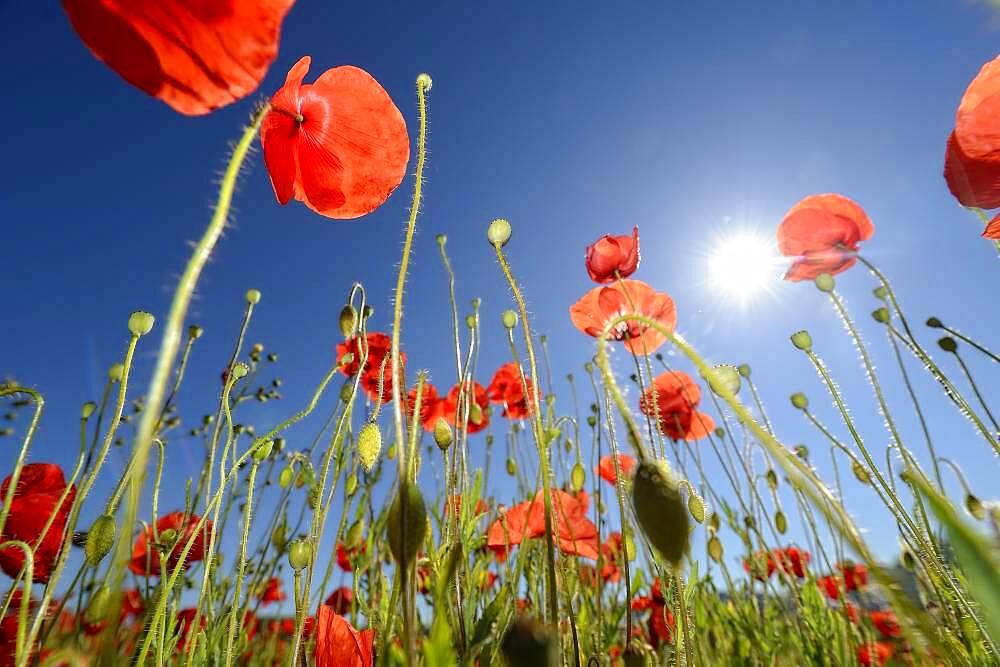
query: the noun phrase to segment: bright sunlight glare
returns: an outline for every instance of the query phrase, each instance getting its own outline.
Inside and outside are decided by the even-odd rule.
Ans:
[[[742,231],[721,236],[708,256],[710,281],[714,288],[739,301],[745,302],[768,288],[778,277],[782,261],[776,253],[773,241],[751,231]]]

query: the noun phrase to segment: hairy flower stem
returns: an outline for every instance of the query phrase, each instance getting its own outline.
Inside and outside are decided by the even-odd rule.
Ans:
[[[19,451],[10,479],[7,493],[4,499],[3,507],[0,511],[0,534],[2,534],[10,511],[17,488],[21,472],[25,462],[31,441],[37,429],[44,406],[44,400],[41,394],[35,390],[18,386],[7,386],[0,389],[0,397],[20,393],[26,394],[30,396],[35,406],[35,410]]]
[[[233,663],[233,652],[237,627],[237,618],[242,608],[240,604],[241,591],[245,570],[247,545],[251,523],[252,512],[253,494],[258,468],[258,464],[256,460],[251,465],[247,485],[243,530],[236,565],[235,580],[227,636],[228,636],[224,663],[227,667]],[[248,598],[252,594],[253,590],[248,590]]]

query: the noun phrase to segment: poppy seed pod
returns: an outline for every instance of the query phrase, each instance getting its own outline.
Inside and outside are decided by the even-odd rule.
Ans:
[[[104,513],[96,519],[88,532],[84,548],[86,561],[89,566],[96,567],[104,558],[114,545],[116,534],[116,524],[113,516]]]
[[[451,445],[453,440],[453,436],[451,428],[447,421],[443,418],[438,418],[434,425],[433,434],[433,438],[436,444],[442,452],[447,451]]]
[[[880,307],[872,312],[872,316],[875,321],[884,324],[888,324],[890,317],[888,309],[884,307]]]
[[[370,473],[377,459],[382,447],[382,438],[381,433],[377,425],[373,422],[368,422],[363,426],[358,435],[357,444],[357,448],[360,460],[366,471]]]
[[[387,535],[391,552],[396,562],[412,564],[427,532],[427,511],[422,495],[416,484],[406,481],[398,492],[390,507],[387,519]],[[404,493],[407,501],[405,521],[404,523],[402,500]]]
[[[572,468],[570,477],[571,481],[571,486],[574,491],[579,492],[584,486],[586,479],[586,472],[584,466],[578,462]]]
[[[245,293],[245,298],[248,303],[252,305],[256,305],[260,301],[261,297],[261,292],[256,289],[250,289]]]
[[[153,328],[155,321],[155,317],[151,314],[145,311],[134,311],[130,316],[128,322],[128,329],[135,337],[140,337],[149,333]]]
[[[514,311],[510,309],[503,311],[501,318],[503,326],[508,329],[512,329],[516,327],[518,322],[518,314]]]
[[[812,341],[811,336],[807,331],[803,330],[795,333],[789,338],[796,348],[803,351],[810,351],[812,348]]]
[[[793,406],[798,409],[803,410],[807,409],[809,405],[808,398],[804,394],[800,392],[796,392],[791,395],[790,399]]]
[[[101,623],[107,615],[112,596],[112,592],[109,586],[102,584],[91,597],[84,614],[84,618],[87,623],[94,625]]]
[[[815,285],[820,291],[828,293],[833,291],[835,287],[835,281],[832,275],[828,273],[821,273],[814,280]]]
[[[346,304],[340,312],[339,321],[339,328],[344,339],[350,339],[355,335],[358,323],[358,313],[352,304]]]
[[[501,218],[497,218],[490,223],[487,232],[487,237],[491,245],[498,247],[503,247],[509,240],[511,236],[512,230],[510,223],[505,219]]]
[[[641,461],[637,467],[632,486],[633,502],[638,522],[652,545],[657,549],[666,560],[674,566],[678,565],[687,549],[689,540],[689,523],[688,514],[680,495],[677,484],[664,462]]]
[[[298,572],[307,567],[312,559],[312,548],[309,542],[305,539],[297,539],[290,544],[288,550],[288,561],[293,571]]]
[[[941,337],[937,342],[938,346],[945,352],[954,353],[957,351],[957,343],[955,339],[949,336]]]
[[[934,328],[943,328],[943,323],[937,317],[933,317],[928,318],[925,323],[927,327]]]

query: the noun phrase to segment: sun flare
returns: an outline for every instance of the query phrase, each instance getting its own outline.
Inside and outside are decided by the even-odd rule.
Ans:
[[[712,287],[744,303],[769,288],[779,276],[781,260],[776,252],[773,241],[757,233],[745,230],[724,235],[720,237],[708,257],[709,276]]]

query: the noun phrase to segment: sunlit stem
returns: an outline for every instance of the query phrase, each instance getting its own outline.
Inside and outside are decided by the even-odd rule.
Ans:
[[[969,337],[954,329],[946,325],[941,325],[942,329],[958,339],[961,340],[982,353],[996,363],[1000,363],[1000,356],[997,355],[984,346]]]
[[[981,393],[969,368],[957,350],[951,353],[954,355],[968,382],[972,389],[974,394],[982,407],[985,414],[993,426],[995,432],[1000,432],[1000,425],[990,410],[986,401]]]
[[[626,609],[626,646],[630,645],[632,638],[632,612],[631,605],[632,597],[629,561],[625,551],[628,534],[626,528],[628,516],[625,507],[625,476],[621,468],[616,435],[614,427],[614,420],[608,419],[605,423],[612,452],[615,480],[614,487],[620,515],[619,519],[622,538],[623,556],[623,566],[627,600]],[[610,415],[610,408],[611,398],[610,393],[606,388],[604,400],[606,413]],[[600,586],[601,566],[599,561],[596,576],[598,587]],[[603,557],[603,550],[599,550],[599,555]]]
[[[2,534],[15,496],[21,472],[25,462],[31,441],[37,429],[44,406],[44,400],[41,394],[33,389],[17,386],[6,386],[0,389],[0,397],[20,393],[26,394],[30,396],[35,406],[34,413],[24,438],[11,474],[7,493],[4,499],[3,507],[0,511],[0,534]]]
[[[238,616],[242,608],[240,604],[241,591],[245,570],[247,545],[251,523],[252,512],[253,494],[259,464],[254,460],[251,465],[247,483],[243,529],[236,565],[234,586],[228,630],[228,635],[224,665],[233,665],[233,652],[236,635]],[[248,597],[253,592],[248,590]]]

